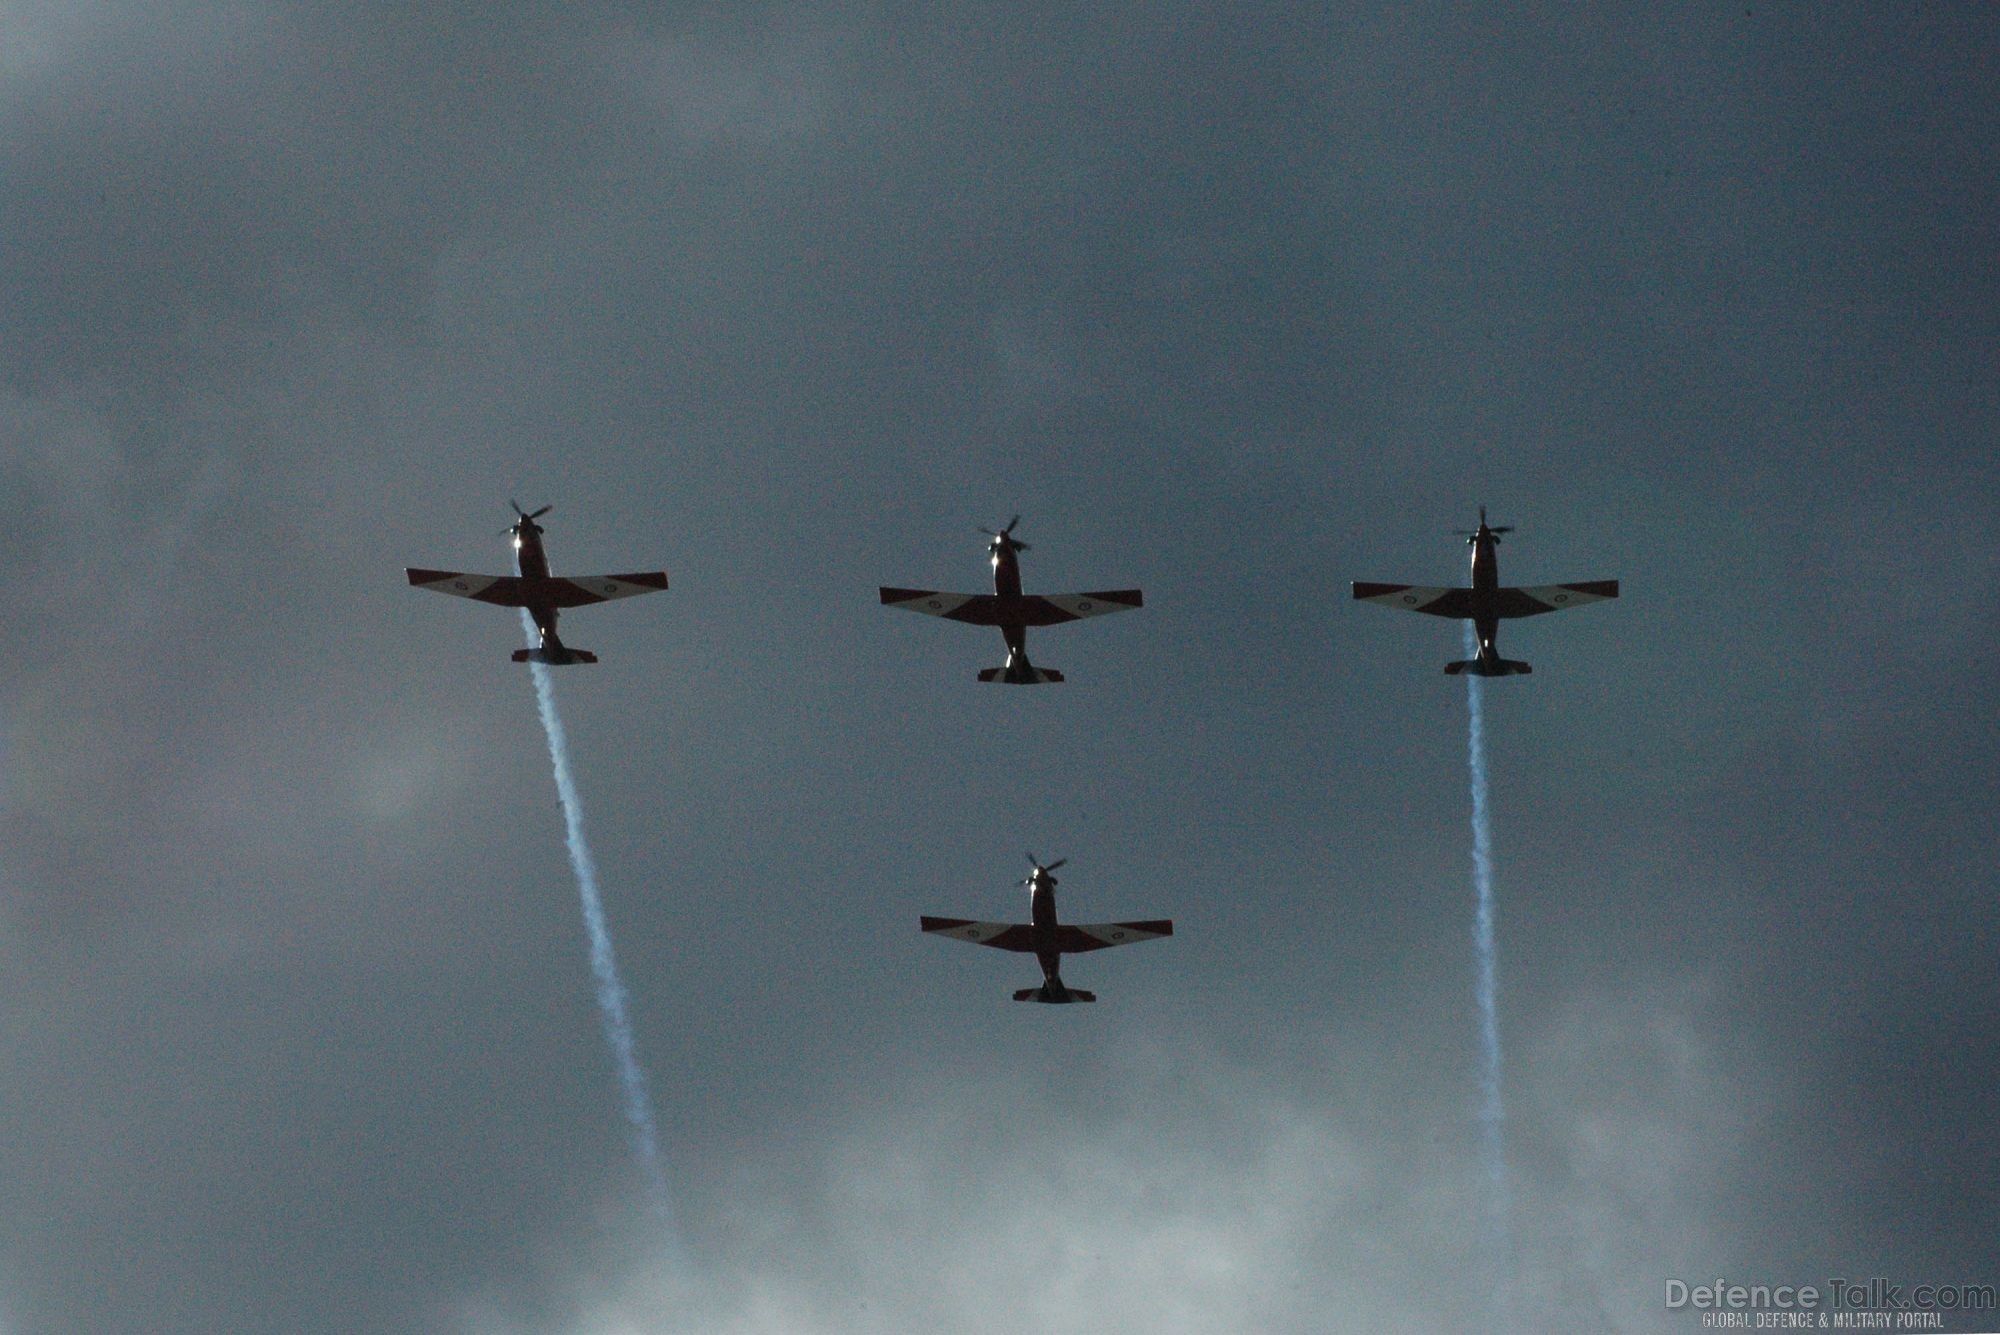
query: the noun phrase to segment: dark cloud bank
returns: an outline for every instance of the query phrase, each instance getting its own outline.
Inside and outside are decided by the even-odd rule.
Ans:
[[[463,19],[383,6],[24,6],[0,49],[0,437],[12,649],[0,733],[0,1331],[621,1332],[1484,1329],[1494,1322],[1480,1275],[1462,687],[1439,674],[1457,631],[1345,603],[1348,579],[1455,580],[1475,504],[1514,524],[1502,572],[1524,582],[1619,576],[1621,602],[1508,633],[1537,675],[1490,687],[1518,1317],[1527,1329],[1685,1330],[1664,1282],[1998,1281],[1992,839],[1996,759],[1995,23],[1973,6],[1594,12],[1128,6],[1045,15],[955,7],[488,8]],[[573,618],[604,663],[559,680],[683,1223],[681,1260],[649,1224],[617,1120],[550,783],[510,617],[409,592],[403,564],[501,569],[506,498],[545,504],[558,570],[670,568],[669,594]],[[872,607],[876,582],[978,587],[977,526],[1020,512],[1035,586],[1143,583],[1147,610],[1037,641],[1071,682],[1047,693],[977,688],[998,640]],[[1067,914],[1175,916],[1174,941],[1075,962],[1097,1008],[1013,1008],[1022,963],[917,937],[918,912],[1015,915],[1022,848],[1064,857]]]

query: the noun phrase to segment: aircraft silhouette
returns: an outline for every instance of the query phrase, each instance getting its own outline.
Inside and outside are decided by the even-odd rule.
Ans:
[[[1030,547],[1011,535],[1021,516],[1017,515],[1000,531],[987,530],[995,591],[992,595],[968,594],[881,586],[880,599],[886,605],[977,625],[998,626],[1009,650],[1004,666],[979,671],[978,681],[1014,684],[1062,683],[1062,672],[1032,665],[1026,651],[1026,629],[1054,625],[1143,606],[1141,590],[1133,589],[1050,595],[1023,595],[1018,554]]]
[[[1068,926],[1058,922],[1054,900],[1055,870],[1065,864],[1065,858],[1044,866],[1031,853],[1027,854],[1033,870],[1022,884],[1031,890],[1031,922],[1026,924],[997,923],[924,915],[919,918],[922,931],[1005,950],[1035,954],[1045,977],[1042,986],[1015,990],[1013,1000],[1057,1004],[1096,1001],[1095,993],[1067,987],[1060,977],[1060,958],[1065,953],[1080,953],[1173,935],[1172,920],[1152,920]]]
[[[533,521],[553,508],[546,505],[531,513],[510,501],[518,519],[502,534],[511,534],[517,557],[518,576],[495,576],[413,568],[405,570],[411,586],[501,606],[527,609],[539,630],[539,646],[514,650],[512,660],[553,666],[597,662],[596,654],[564,645],[556,632],[559,610],[664,590],[669,586],[665,571],[560,578],[552,576],[541,540],[542,527]]]
[[[1525,662],[1502,659],[1497,650],[1498,621],[1537,615],[1619,597],[1618,580],[1526,587],[1500,587],[1497,582],[1497,549],[1501,534],[1513,531],[1511,526],[1489,528],[1482,505],[1477,531],[1459,531],[1471,548],[1472,588],[1445,588],[1360,582],[1353,583],[1353,598],[1386,606],[1474,622],[1478,643],[1476,658],[1446,664],[1446,674],[1469,672],[1483,676],[1529,674],[1533,669]]]

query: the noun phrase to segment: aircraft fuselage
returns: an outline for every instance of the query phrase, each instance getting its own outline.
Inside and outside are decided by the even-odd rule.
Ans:
[[[1035,954],[1048,984],[1059,992],[1063,987],[1059,974],[1061,952],[1058,947],[1058,921],[1054,897],[1055,876],[1038,866],[1030,877],[1030,922],[1035,942]]]
[[[515,526],[514,539],[518,573],[525,578],[544,579],[550,577],[550,567],[540,537],[542,531],[538,525],[523,524]]]
[[[1000,600],[1003,616],[1000,627],[1009,652],[1008,666],[1028,663],[1025,645],[1026,626],[1023,621],[1003,619],[1007,601],[1022,599],[1023,591],[1017,550],[1012,540],[1003,535],[994,537],[989,550],[995,595]]]
[[[1479,528],[1468,541],[1471,548],[1471,572],[1473,619],[1479,647],[1478,654],[1482,662],[1498,661],[1497,641],[1498,611],[1495,605],[1498,590],[1497,555],[1498,538],[1486,523],[1482,512]]]
[[[516,553],[517,573],[525,579],[544,580],[551,578],[550,566],[541,539],[542,529],[531,520],[524,518],[513,527],[513,545]],[[559,613],[555,605],[544,603],[528,603],[526,608],[538,628],[542,648],[558,650],[562,648],[556,629]]]

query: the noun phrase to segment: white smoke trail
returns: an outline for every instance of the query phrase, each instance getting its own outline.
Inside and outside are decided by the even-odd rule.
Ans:
[[[1471,797],[1472,863],[1475,898],[1474,939],[1477,969],[1476,987],[1481,1048],[1480,1099],[1477,1112],[1481,1133],[1481,1152],[1487,1176],[1487,1240],[1498,1293],[1504,1306],[1509,1289],[1508,1200],[1504,1138],[1504,1109],[1502,1089],[1502,1061],[1497,1010],[1497,959],[1491,825],[1488,801],[1488,772],[1483,723],[1482,677],[1468,670],[1468,753]],[[1476,659],[1479,645],[1472,622],[1465,623],[1466,657]]]
[[[530,663],[542,725],[545,731],[565,827],[567,848],[578,886],[604,1033],[614,1055],[631,1146],[639,1159],[653,1205],[663,1221],[672,1221],[659,1145],[657,1121],[644,1070],[639,1062],[627,1005],[627,994],[618,972],[608,923],[599,893],[595,863],[584,833],[581,806],[569,761],[566,735],[556,709],[549,667],[539,663]],[[540,641],[531,617],[523,610],[522,618],[531,648]]]

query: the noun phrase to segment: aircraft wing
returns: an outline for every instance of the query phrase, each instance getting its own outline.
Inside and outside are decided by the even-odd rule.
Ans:
[[[1359,582],[1353,584],[1354,599],[1450,618],[1469,618],[1473,615],[1472,590],[1464,588],[1447,588]]]
[[[1064,594],[1026,596],[1020,600],[1023,604],[1042,605],[1024,623],[1030,625],[1049,625],[1138,608],[1143,605],[1142,590],[1126,589]]]
[[[1169,920],[1149,920],[1143,921],[1061,926],[1058,930],[1058,948],[1065,953],[1079,953],[1166,937],[1173,935],[1173,923]]]
[[[571,608],[663,590],[669,586],[666,573],[662,571],[540,579],[528,579],[516,576],[493,576],[412,568],[405,571],[412,586],[502,606],[545,606]]]
[[[542,581],[522,581],[533,587],[527,591],[530,598],[536,600],[546,599],[549,604],[561,608],[582,606],[665,590],[669,586],[665,571],[653,571],[605,575],[555,577]]]
[[[924,915],[920,919],[922,931],[1001,949],[1019,952],[1030,952],[1034,949],[1033,930],[1029,925],[984,922]]]
[[[519,590],[524,581],[520,577],[482,575],[459,572],[410,568],[405,571],[412,586],[502,606],[524,606]]]
[[[964,594],[881,586],[880,593],[882,604],[976,625],[999,626],[1007,625],[1048,626],[1143,606],[1142,591],[1133,589],[1003,598],[993,594]]]
[[[963,594],[931,590],[896,588],[881,586],[880,597],[883,605],[901,608],[930,615],[980,624],[996,624],[980,614],[980,608],[998,602],[994,595]]]
[[[1619,596],[1618,580],[1609,580],[1556,585],[1500,589],[1496,591],[1499,617],[1516,618],[1557,611]]]

